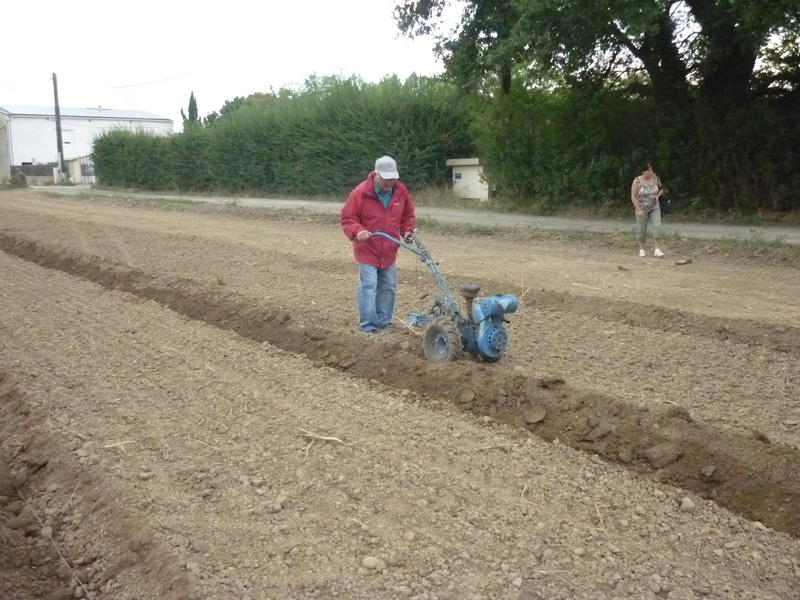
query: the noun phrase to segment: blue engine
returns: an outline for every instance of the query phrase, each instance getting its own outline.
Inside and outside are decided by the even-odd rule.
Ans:
[[[504,315],[517,311],[518,302],[516,296],[505,294],[476,299],[472,305],[472,318],[475,329],[475,341],[477,353],[489,359],[498,359],[508,347],[509,339],[508,333],[504,325]],[[475,353],[474,349],[467,347],[468,351]]]

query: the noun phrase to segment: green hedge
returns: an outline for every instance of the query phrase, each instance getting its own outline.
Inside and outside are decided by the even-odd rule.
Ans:
[[[708,108],[697,103],[667,117],[652,100],[620,90],[527,90],[518,85],[509,94],[473,105],[472,132],[491,179],[520,205],[534,207],[541,212],[552,212],[568,206],[626,206],[629,202],[630,185],[642,161],[650,161],[668,186],[678,208],[713,214],[753,214],[760,211],[785,212],[800,210],[800,101],[754,101],[744,107]]]
[[[377,157],[388,153],[397,159],[403,181],[411,187],[445,184],[450,180],[445,159],[474,155],[464,103],[454,88],[432,79],[412,77],[404,82],[392,77],[377,84],[365,84],[355,79],[327,79],[304,93],[282,97],[273,102],[247,104],[205,126],[188,126],[182,133],[166,136],[117,130],[104,133],[95,140],[93,154],[98,181],[105,185],[146,189],[308,195],[345,194],[371,170]]]
[[[451,182],[445,159],[479,156],[498,191],[520,205],[548,213],[574,205],[620,207],[628,205],[630,184],[642,160],[650,160],[669,188],[677,207],[717,214],[800,210],[800,100],[758,101],[722,112],[696,105],[665,116],[650,98],[618,89],[530,90],[516,84],[509,95],[497,94],[470,97],[443,80],[413,77],[403,82],[393,77],[376,84],[365,84],[358,79],[310,78],[302,92],[252,96],[205,125],[190,125],[181,133],[168,136],[113,130],[96,138],[93,153],[98,180],[105,185],[145,189],[312,196],[343,196],[372,169],[376,157],[386,154],[396,157],[403,180],[411,189]]]

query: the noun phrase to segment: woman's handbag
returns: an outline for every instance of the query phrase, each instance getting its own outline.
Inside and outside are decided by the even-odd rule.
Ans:
[[[659,199],[660,211],[662,215],[671,213],[672,209],[671,202],[667,194],[665,192]]]

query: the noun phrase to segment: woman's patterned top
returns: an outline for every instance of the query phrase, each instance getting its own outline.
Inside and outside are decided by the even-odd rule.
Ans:
[[[641,211],[650,212],[659,205],[657,194],[660,187],[659,178],[654,175],[650,182],[644,182],[640,176],[635,179],[639,182],[637,197]]]

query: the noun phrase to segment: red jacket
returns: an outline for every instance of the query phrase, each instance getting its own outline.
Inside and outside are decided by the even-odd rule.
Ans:
[[[374,191],[374,171],[350,193],[341,210],[341,224],[344,234],[353,241],[353,253],[356,261],[380,268],[386,268],[394,264],[399,248],[397,244],[381,236],[375,236],[365,241],[355,241],[358,231],[383,232],[396,238],[413,231],[415,216],[415,208],[406,187],[398,181],[394,182],[392,194],[386,209]]]

